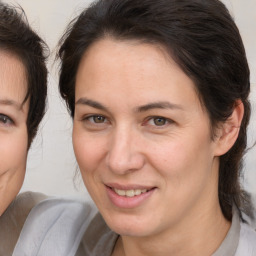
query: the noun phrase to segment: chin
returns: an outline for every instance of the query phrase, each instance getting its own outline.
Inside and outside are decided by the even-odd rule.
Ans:
[[[112,230],[116,233],[122,236],[138,237],[142,237],[147,236],[150,232],[146,230],[139,228],[140,229],[136,228],[127,226],[123,226],[121,227],[115,227],[111,228],[110,226],[111,230]]]
[[[107,224],[110,228],[112,230],[116,233],[123,236],[130,236],[139,237],[148,236],[152,231],[152,221],[148,222],[145,219],[143,220],[136,216],[130,217],[132,216],[128,216],[121,218],[115,217],[117,218],[111,218],[110,220],[106,219],[105,220]]]

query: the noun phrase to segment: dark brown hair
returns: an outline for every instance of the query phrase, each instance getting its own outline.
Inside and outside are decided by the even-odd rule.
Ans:
[[[38,126],[45,113],[46,98],[47,92],[47,70],[45,62],[46,60],[46,45],[38,35],[32,30],[28,24],[26,16],[22,8],[15,8],[0,2],[0,50],[8,52],[15,55],[23,64],[26,70],[27,88],[27,92],[24,101],[25,103],[29,99],[29,108],[27,120],[28,142],[28,148],[31,144],[31,143],[37,132]]]
[[[238,29],[224,4],[217,0],[98,0],[87,9],[83,11],[79,17],[71,22],[60,42],[59,56],[61,60],[59,87],[61,95],[65,100],[73,118],[74,115],[75,85],[76,75],[80,61],[84,53],[93,43],[105,37],[111,37],[117,40],[127,40],[134,39],[143,42],[162,45],[181,68],[194,82],[201,101],[208,113],[211,122],[214,140],[214,131],[218,124],[225,121],[231,116],[237,100],[241,100],[244,105],[244,114],[238,138],[234,146],[224,155],[220,157],[219,184],[219,200],[224,216],[230,220],[232,215],[232,206],[234,202],[239,208],[244,201],[243,193],[241,189],[239,179],[242,166],[242,157],[246,148],[247,140],[246,131],[250,115],[250,105],[248,98],[250,89],[249,70],[244,47]]]

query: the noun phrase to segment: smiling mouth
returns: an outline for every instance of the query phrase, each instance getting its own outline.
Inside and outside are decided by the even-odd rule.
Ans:
[[[137,196],[138,196],[149,191],[150,190],[145,189],[141,189],[129,190],[122,190],[114,188],[112,188],[113,191],[120,196],[132,197]]]
[[[150,189],[134,189],[124,190],[111,187],[110,187],[112,191],[113,191],[118,195],[124,197],[135,197],[148,192],[156,188],[154,187]]]
[[[131,209],[139,206],[148,200],[154,193],[154,191],[158,188],[156,187],[150,187],[135,185],[129,185],[111,184],[107,184],[109,185],[105,185],[107,189],[107,194],[109,198],[112,203],[113,204],[119,208]]]

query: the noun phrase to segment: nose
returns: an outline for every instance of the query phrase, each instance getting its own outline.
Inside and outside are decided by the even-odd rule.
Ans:
[[[142,151],[143,147],[141,144],[139,137],[139,134],[136,134],[136,131],[132,131],[131,129],[121,129],[114,132],[111,139],[108,153],[106,158],[107,164],[110,170],[116,174],[121,175],[135,171],[141,169],[145,163],[145,158]]]

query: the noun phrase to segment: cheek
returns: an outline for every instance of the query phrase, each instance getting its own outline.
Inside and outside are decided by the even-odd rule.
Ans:
[[[171,205],[175,205],[175,210],[171,211],[167,206],[163,205],[164,211],[167,211],[174,219],[178,216],[182,216],[201,199],[206,203],[202,195],[208,195],[212,192],[213,187],[216,182],[214,173],[212,167],[213,159],[211,145],[206,139],[205,142],[200,141],[199,138],[195,139],[190,138],[190,144],[188,138],[185,140],[178,140],[175,142],[162,144],[160,148],[155,148],[153,154],[151,154],[151,164],[158,173],[158,176],[162,182],[161,185],[162,197],[169,201]]]
[[[0,150],[1,159],[0,166],[1,173],[2,172],[9,169],[14,169],[22,167],[24,167],[26,163],[27,155],[27,135],[26,133],[22,133],[14,136],[12,135],[8,136],[4,135],[0,135],[1,139]]]
[[[14,154],[15,154],[17,158],[17,162],[23,163],[26,164],[28,150],[27,152],[28,142],[28,140],[27,129],[24,128],[23,132],[20,132],[20,133],[15,141],[13,141],[13,147],[15,147],[15,151]],[[14,146],[15,142],[16,140],[16,147]]]
[[[106,146],[103,144],[104,140],[93,137],[93,134],[86,136],[82,131],[81,135],[75,128],[73,131],[73,145],[75,154],[80,170],[81,174],[84,184],[92,198],[97,203],[100,197],[102,200],[101,192],[102,190],[98,187],[100,183],[101,185],[100,178],[100,174],[101,176],[100,170],[105,170],[101,163],[104,163],[105,150]]]
[[[171,182],[175,188],[186,186],[190,186],[191,183],[195,184],[200,183],[203,178],[207,176],[210,172],[213,159],[212,153],[211,144],[207,136],[202,135],[201,140],[199,136],[195,138],[188,136],[184,138],[178,138],[166,143],[158,144],[157,147],[150,147],[154,149],[151,153],[151,160],[152,164],[159,173],[166,181],[166,183]]]
[[[82,173],[82,175],[85,171],[86,173],[94,171],[97,167],[97,166],[104,155],[104,149],[105,147],[102,140],[93,137],[93,134],[89,136],[85,134],[81,133],[76,129],[74,129],[73,134],[73,145],[76,158],[79,166]]]
[[[0,198],[1,205],[0,210],[0,215],[8,206],[18,193],[22,185],[24,178],[26,165],[27,153],[27,133],[5,134],[0,134],[0,138],[1,142],[0,147]]]

